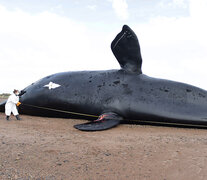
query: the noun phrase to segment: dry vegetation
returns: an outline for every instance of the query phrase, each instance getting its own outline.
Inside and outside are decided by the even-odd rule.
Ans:
[[[7,99],[8,98],[10,94],[8,93],[3,93],[1,94],[0,95],[0,99]]]

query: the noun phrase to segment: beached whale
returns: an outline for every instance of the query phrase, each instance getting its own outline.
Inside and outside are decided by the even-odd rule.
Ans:
[[[83,124],[75,125],[75,128],[82,130],[90,131],[103,130],[111,128],[119,124],[123,120],[129,120],[137,121],[142,120],[152,122],[198,125],[207,126],[207,91],[187,84],[166,80],[149,77],[143,74],[141,69],[142,61],[138,39],[134,32],[126,25],[124,25],[121,32],[116,36],[111,45],[112,50],[122,69],[115,70],[66,72],[54,74],[41,79],[22,90],[20,96],[21,105],[19,111],[23,114],[52,117],[84,118],[93,120],[91,122]],[[1,104],[1,110],[3,110],[4,104]]]

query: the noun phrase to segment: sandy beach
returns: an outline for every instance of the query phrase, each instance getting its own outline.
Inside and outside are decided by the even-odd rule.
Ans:
[[[32,179],[39,180],[73,179],[82,180],[121,180],[130,179],[163,180],[186,179],[190,180],[207,179],[207,130],[203,129],[196,129],[169,127],[164,127],[145,125],[136,125],[122,124],[113,129],[97,132],[81,132],[72,127],[76,124],[86,122],[85,120],[50,118],[21,115],[22,121],[17,121],[13,115],[10,121],[6,121],[4,113],[0,113],[0,179],[4,180],[9,179],[28,180]]]

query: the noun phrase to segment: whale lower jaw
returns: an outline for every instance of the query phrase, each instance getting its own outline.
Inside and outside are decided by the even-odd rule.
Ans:
[[[205,121],[181,121],[183,122],[179,121],[169,121],[171,122],[165,121],[161,121],[145,120],[125,120],[121,123],[129,124],[133,124],[146,125],[161,126],[178,127],[196,128],[202,128],[206,129],[207,127],[207,120]]]
[[[138,118],[131,118],[133,117],[124,120],[125,123],[146,124],[150,124],[155,125],[153,124],[166,125],[184,126],[191,127],[203,127],[207,128],[207,117],[203,117],[199,116],[198,117],[194,116],[182,115],[174,117],[169,115],[170,116],[164,115],[166,116],[155,115],[143,114],[138,114],[133,116]]]

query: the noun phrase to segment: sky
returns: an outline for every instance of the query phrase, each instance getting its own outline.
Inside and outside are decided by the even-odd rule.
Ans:
[[[124,24],[129,25],[137,35],[140,44],[143,62],[142,67],[143,73],[149,76],[183,82],[207,89],[207,20],[207,0],[95,0],[9,0],[0,0],[0,93],[10,93],[15,89],[22,89],[41,78],[51,74],[67,71],[120,69],[120,67],[111,50],[110,45],[115,36],[120,32]]]

